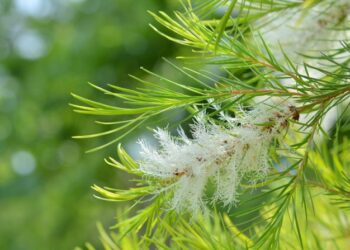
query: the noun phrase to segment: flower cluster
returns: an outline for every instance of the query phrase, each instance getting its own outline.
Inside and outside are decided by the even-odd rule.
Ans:
[[[307,75],[317,79],[324,77],[329,69],[346,60],[349,56],[346,50],[339,52],[343,45],[340,41],[348,42],[350,35],[349,31],[350,19],[350,0],[324,0],[322,1],[304,1],[303,7],[290,8],[280,11],[272,12],[259,19],[254,25],[255,29],[259,31],[267,45],[271,48],[273,53],[279,61],[283,61],[286,54],[301,75]],[[322,121],[322,126],[327,133],[334,126],[336,119],[336,109],[330,110]],[[295,86],[297,84],[293,78],[285,78],[281,80],[282,84]],[[301,122],[307,122],[315,113],[301,116]],[[325,55],[334,55],[332,61],[322,60],[317,59]],[[316,133],[315,138],[318,140],[324,137],[324,133]],[[302,63],[306,63],[312,67],[304,67]]]
[[[140,168],[146,175],[167,180],[173,180],[172,188],[174,193],[171,203],[172,208],[179,210],[189,210],[194,211],[204,207],[203,195],[209,179],[214,181],[216,188],[213,201],[221,201],[224,205],[235,204],[237,197],[238,189],[243,177],[248,175],[251,182],[255,182],[265,176],[269,170],[268,153],[272,140],[282,135],[288,125],[288,119],[292,118],[296,119],[297,113],[295,106],[285,101],[265,103],[250,111],[241,111],[234,118],[221,113],[221,118],[226,125],[218,125],[213,122],[208,121],[203,113],[195,118],[195,122],[192,126],[192,139],[188,138],[182,129],[179,130],[180,137],[172,137],[167,130],[159,129],[155,130],[155,135],[160,144],[160,149],[156,150],[147,145],[144,141],[140,141],[143,159],[140,163]]]
[[[296,63],[301,63],[306,61],[309,63],[316,63],[316,61],[311,61],[300,55],[305,54],[309,56],[321,56],[321,53],[330,52],[335,49],[339,49],[342,46],[339,41],[348,39],[349,35],[348,29],[344,29],[345,25],[349,25],[350,17],[350,1],[346,0],[340,0],[336,1],[330,0],[325,0],[310,6],[304,6],[303,9],[295,8],[289,9],[268,14],[257,22],[255,26],[263,35],[264,40],[274,49],[281,59],[283,56],[281,49]]]

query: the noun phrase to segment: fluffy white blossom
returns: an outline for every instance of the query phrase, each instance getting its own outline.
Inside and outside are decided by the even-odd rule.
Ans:
[[[348,26],[345,30],[345,27],[349,25],[350,17],[350,0],[340,0],[336,1],[330,0],[326,0],[307,7],[305,3],[303,8],[293,8],[282,11],[273,12],[258,20],[255,24],[256,29],[262,34],[264,39],[268,45],[270,45],[279,59],[284,58],[281,49],[291,58],[293,62],[298,63],[306,62],[316,64],[317,60],[311,60],[304,57],[300,54],[305,54],[311,56],[321,56],[321,52],[329,52],[342,46],[339,41],[344,40],[348,40],[350,34]]]
[[[258,20],[254,25],[255,29],[261,34],[264,40],[271,49],[276,58],[281,62],[284,58],[284,53],[288,56],[298,69],[299,73],[303,75],[308,75],[314,78],[320,79],[325,76],[325,72],[312,68],[314,67],[329,70],[335,64],[322,60],[313,59],[310,57],[319,57],[325,54],[331,54],[343,46],[340,41],[349,41],[350,35],[350,0],[323,0],[308,6],[309,2],[305,1],[302,8],[292,8],[280,11],[270,13]],[[334,126],[336,113],[334,108],[328,112],[322,122],[322,126],[327,133]],[[350,55],[344,55],[349,52],[343,52],[334,58],[337,63],[343,62]],[[294,79],[290,78],[285,78],[281,82],[286,85],[296,85]],[[301,116],[301,122],[306,122],[314,113]],[[307,73],[301,63],[306,63],[312,66],[307,69]],[[316,133],[317,140],[321,139],[325,136],[321,133]]]
[[[260,104],[252,111],[240,111],[234,118],[221,113],[221,118],[226,125],[218,125],[208,120],[203,112],[195,118],[195,122],[191,127],[192,138],[188,138],[182,129],[179,130],[179,137],[171,137],[168,131],[158,128],[154,133],[160,144],[160,148],[156,150],[147,145],[144,141],[140,141],[143,159],[140,163],[140,168],[146,175],[167,180],[173,180],[173,187],[174,193],[171,203],[172,208],[179,210],[189,210],[194,211],[203,207],[204,203],[203,198],[209,179],[214,181],[216,189],[213,200],[222,202],[226,205],[234,204],[237,198],[239,184],[243,177],[249,177],[252,183],[264,177],[269,170],[268,153],[272,140],[282,135],[287,127],[289,119],[296,115],[296,107],[285,101],[271,102]]]

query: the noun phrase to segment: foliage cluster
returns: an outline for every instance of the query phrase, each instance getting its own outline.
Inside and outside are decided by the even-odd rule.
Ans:
[[[87,138],[117,135],[106,143],[91,150],[95,151],[114,144],[134,130],[145,125],[153,126],[163,120],[165,115],[182,109],[187,112],[178,124],[187,124],[193,117],[204,113],[211,124],[224,128],[227,124],[219,115],[227,114],[236,119],[244,111],[255,110],[272,98],[291,101],[295,110],[292,117],[285,118],[288,131],[281,140],[275,141],[269,148],[270,170],[264,180],[255,180],[248,174],[239,187],[240,199],[234,206],[228,207],[218,203],[207,203],[204,211],[193,213],[172,210],[168,203],[176,193],[171,187],[185,178],[181,172],[174,172],[172,177],[167,179],[149,175],[141,166],[145,162],[134,160],[119,144],[118,151],[118,161],[111,157],[106,160],[108,164],[133,176],[133,187],[125,190],[93,186],[99,197],[117,202],[134,201],[128,210],[121,213],[111,235],[100,229],[102,241],[106,249],[145,248],[152,246],[162,249],[306,249],[345,249],[349,242],[349,141],[347,137],[349,124],[349,73],[350,47],[346,37],[349,33],[350,15],[349,6],[346,1],[317,0],[300,1],[243,0],[239,1],[212,0],[208,1],[187,1],[183,3],[183,11],[177,11],[170,15],[163,12],[150,13],[162,28],[152,26],[154,30],[171,41],[192,49],[192,55],[180,58],[187,66],[182,66],[171,61],[166,61],[187,79],[180,81],[142,69],[158,81],[132,76],[143,85],[135,89],[114,85],[104,88],[91,84],[94,88],[109,96],[124,101],[119,105],[107,104],[91,100],[78,95],[73,95],[79,103],[72,105],[77,113],[107,117],[105,121],[97,121],[102,125],[115,125],[104,132],[78,137]],[[307,35],[308,39],[297,38],[301,44],[289,44],[284,42],[294,35]],[[267,132],[275,125],[267,122],[258,125]],[[276,28],[276,44],[272,44],[270,37]],[[208,195],[214,195],[210,184],[207,189]],[[336,119],[328,119],[331,114]],[[244,127],[240,121],[237,126]],[[324,37],[330,33],[333,37]]]

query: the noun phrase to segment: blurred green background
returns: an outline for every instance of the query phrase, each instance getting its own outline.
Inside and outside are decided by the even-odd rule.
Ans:
[[[70,138],[74,135],[96,132],[96,126],[91,122],[93,118],[74,114],[68,104],[72,101],[71,92],[94,99],[101,99],[97,92],[87,85],[89,81],[103,86],[109,82],[133,87],[127,73],[142,76],[139,66],[156,70],[163,67],[162,56],[171,57],[177,49],[150,29],[147,24],[153,21],[146,11],[151,10],[155,11],[173,9],[177,1],[153,0],[132,1],[128,0],[0,0],[0,210],[0,249],[32,250],[51,249],[72,249],[76,246],[81,246],[87,241],[94,243],[99,242],[95,222],[100,221],[107,225],[113,225],[117,204],[101,201],[94,198],[90,186],[96,184],[122,187],[123,182],[117,172],[104,164],[103,158],[114,153],[116,147],[110,147],[96,153],[86,154],[83,152],[106,141],[102,139],[77,141]]]

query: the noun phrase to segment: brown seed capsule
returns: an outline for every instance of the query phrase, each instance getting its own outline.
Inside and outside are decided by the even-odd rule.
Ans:
[[[180,171],[177,169],[176,169],[173,174],[178,177],[181,177],[187,174],[187,171],[186,170],[182,171]]]
[[[299,121],[300,115],[296,107],[292,105],[291,106],[290,104],[289,109],[292,114],[292,116],[293,120],[298,121]]]
[[[185,175],[186,174],[183,170],[182,172],[174,172],[174,175],[180,177]]]

